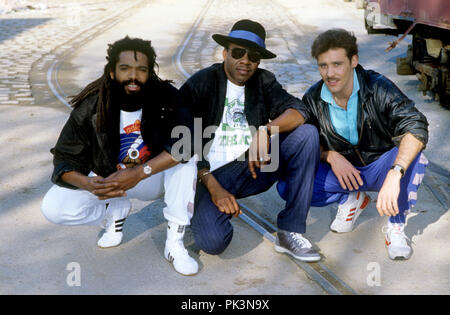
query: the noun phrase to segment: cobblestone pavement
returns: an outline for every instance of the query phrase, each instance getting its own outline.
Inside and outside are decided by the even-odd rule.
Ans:
[[[315,66],[308,57],[310,46],[303,43],[311,43],[316,33],[317,28],[312,26],[300,24],[297,20],[291,16],[287,10],[280,6],[278,2],[266,0],[248,0],[245,6],[240,6],[239,10],[234,9],[239,6],[240,1],[236,0],[228,1],[214,1],[207,12],[184,52],[182,62],[187,72],[191,74],[213,63],[222,61],[222,47],[210,38],[214,32],[226,34],[235,21],[254,16],[266,29],[267,36],[266,46],[277,53],[277,58],[270,60],[262,60],[261,67],[276,73],[278,81],[291,93],[297,96],[319,78]]]
[[[7,14],[0,15],[0,105],[33,105],[35,100],[30,83],[30,72],[34,64],[44,58],[51,58],[50,54],[57,49],[64,50],[64,43],[69,41],[86,37],[86,33],[96,29],[101,22],[112,18],[144,1],[133,0],[117,1],[86,0],[75,3],[69,3],[62,1],[50,1],[47,9],[41,10],[21,10]]]

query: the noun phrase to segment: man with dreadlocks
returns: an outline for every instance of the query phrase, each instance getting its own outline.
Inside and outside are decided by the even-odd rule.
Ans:
[[[197,169],[194,157],[188,161],[174,158],[170,153],[175,140],[171,138],[172,128],[181,123],[182,109],[178,90],[167,81],[160,79],[155,72],[157,57],[149,41],[126,37],[109,45],[103,76],[89,85],[71,101],[73,109],[52,152],[54,156],[53,185],[43,199],[42,212],[50,222],[67,225],[104,225],[105,231],[97,245],[103,249],[121,244],[123,224],[131,208],[131,198],[147,201],[157,199],[163,196],[166,206],[162,212],[168,221],[167,238],[165,246],[165,258],[171,262],[177,272],[186,275],[197,274],[198,264],[188,253],[183,244],[184,231],[192,216]]]

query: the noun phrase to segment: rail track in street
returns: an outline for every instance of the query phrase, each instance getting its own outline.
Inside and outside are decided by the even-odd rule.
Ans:
[[[280,52],[275,60],[264,62],[264,68],[275,73],[279,81],[290,93],[294,94],[317,81],[317,72],[314,64],[310,62],[308,48],[303,42],[312,39],[316,35],[314,27],[299,24],[289,13],[285,8],[276,1],[262,0],[250,0],[249,3],[255,2],[259,6],[247,6],[254,8],[258,7],[253,14],[261,17],[260,22],[265,26],[269,34],[267,41],[269,47],[276,47],[276,51]],[[221,48],[210,38],[214,31],[225,33],[231,26],[228,22],[227,7],[238,6],[239,0],[222,1],[208,0],[191,27],[187,30],[186,34],[172,58],[172,62],[181,76],[186,79],[195,72],[216,62],[221,62]],[[68,97],[58,80],[58,71],[66,59],[82,45],[92,40],[100,34],[137,10],[146,1],[141,1],[125,14],[122,12],[106,20],[101,21],[88,32],[77,38],[72,39],[60,45],[51,53],[43,57],[35,63],[35,68],[44,69],[45,77],[36,76],[34,82],[46,84],[61,104],[70,107],[68,103]],[[337,276],[324,262],[310,263],[303,263],[288,256],[307,276],[318,284],[327,293],[333,295],[355,295],[359,294],[352,287]],[[450,176],[430,161],[429,173],[424,178],[424,187],[429,190],[444,209],[449,209],[448,189]],[[267,219],[257,211],[247,206],[245,202],[239,201],[243,214],[238,217],[270,242],[274,244],[277,229],[274,223]],[[248,12],[244,9],[234,20],[244,18]],[[443,177],[447,177],[447,181]]]
[[[358,293],[354,290],[321,262],[313,263],[305,263],[288,256],[300,268],[306,273],[308,277],[320,285],[325,292],[332,295],[355,295]],[[182,59],[183,53],[188,49],[200,27],[205,20],[205,17],[215,1],[216,0],[209,0],[201,12],[191,28],[187,33],[185,39],[174,56],[173,61],[176,65],[180,73],[187,79],[193,73],[185,69]],[[241,202],[238,202],[243,212],[239,217],[252,228],[273,244],[275,241],[274,233],[278,230],[272,223],[265,219],[256,212]],[[287,14],[284,19],[293,33],[298,27]],[[267,10],[276,13],[278,18],[282,13],[281,8],[277,8],[275,3],[267,1],[267,4],[275,10]],[[292,58],[298,63],[300,62],[299,56],[293,54]],[[202,36],[207,38],[211,38],[212,33],[207,33]],[[284,36],[283,41],[287,44],[288,42]]]

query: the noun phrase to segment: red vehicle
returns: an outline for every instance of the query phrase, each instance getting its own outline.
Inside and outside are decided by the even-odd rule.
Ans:
[[[397,73],[402,74],[416,74],[421,82],[420,88],[425,95],[427,91],[431,91],[444,107],[450,108],[450,77],[449,73],[450,63],[450,0],[366,0],[365,17],[365,23],[368,34],[381,33],[393,35],[404,34],[389,46],[386,51],[390,50],[407,35],[412,35],[412,43],[408,49],[407,57],[397,59]]]

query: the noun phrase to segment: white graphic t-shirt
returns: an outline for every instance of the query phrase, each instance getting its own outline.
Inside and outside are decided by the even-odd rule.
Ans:
[[[143,163],[147,161],[150,155],[150,152],[147,145],[145,144],[141,135],[140,127],[141,121],[142,109],[134,112],[121,111],[120,116],[120,150],[118,160],[118,168],[123,168],[125,167],[130,168]]]
[[[245,86],[237,86],[228,80],[224,110],[222,120],[215,133],[215,136],[208,155],[208,159],[210,164],[210,170],[212,171],[236,159],[248,149],[251,143],[252,138],[248,123],[244,114],[245,94]]]

